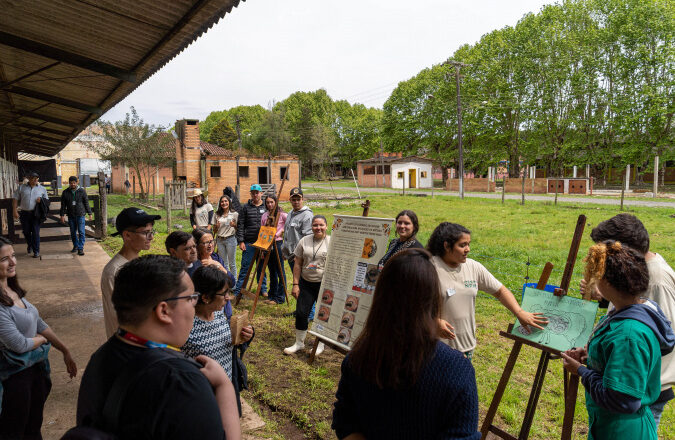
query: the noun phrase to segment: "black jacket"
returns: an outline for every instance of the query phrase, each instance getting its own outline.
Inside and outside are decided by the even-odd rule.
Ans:
[[[84,216],[86,211],[87,214],[92,214],[91,208],[89,205],[88,197],[84,188],[78,186],[73,197],[73,191],[69,188],[62,191],[61,198],[61,202],[60,215],[62,216],[66,214],[70,217]],[[76,203],[73,205],[73,200]]]
[[[41,201],[36,204],[34,211],[34,215],[38,220],[40,224],[45,222],[49,212],[50,201],[48,197],[41,197]]]
[[[253,205],[250,199],[242,208],[242,210],[239,214],[237,225],[236,235],[238,243],[254,243],[257,239],[261,223],[261,219],[262,215],[266,210],[264,203],[259,206]]]

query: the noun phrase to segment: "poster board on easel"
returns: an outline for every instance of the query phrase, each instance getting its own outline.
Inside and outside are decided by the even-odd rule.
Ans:
[[[379,274],[378,263],[386,251],[394,219],[343,215],[334,215],[330,242],[326,260],[326,264],[317,302],[316,315],[310,333],[330,345],[349,350],[365,324],[371,305],[376,281]]]

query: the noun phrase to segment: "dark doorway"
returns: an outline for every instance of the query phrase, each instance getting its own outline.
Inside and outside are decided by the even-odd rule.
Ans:
[[[268,184],[268,174],[267,167],[258,167],[258,183],[261,184]]]

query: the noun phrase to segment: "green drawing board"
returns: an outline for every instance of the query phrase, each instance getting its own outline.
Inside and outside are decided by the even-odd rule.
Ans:
[[[531,341],[560,351],[564,351],[574,347],[585,346],[592,332],[599,303],[567,296],[556,296],[552,293],[528,287],[525,290],[521,307],[530,313],[541,312],[548,318],[549,322],[542,330],[534,328],[532,333],[528,334],[516,319],[511,333]]]

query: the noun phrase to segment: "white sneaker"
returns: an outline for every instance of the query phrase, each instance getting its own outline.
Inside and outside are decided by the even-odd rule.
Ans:
[[[315,356],[317,356],[324,352],[325,346],[326,345],[322,342],[319,342],[318,346],[317,347],[317,351],[316,349]]]

